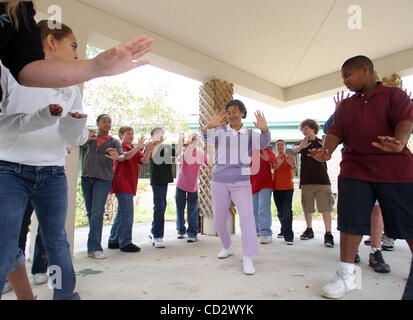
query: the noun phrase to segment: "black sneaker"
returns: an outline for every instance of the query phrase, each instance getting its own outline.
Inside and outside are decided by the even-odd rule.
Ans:
[[[300,237],[301,240],[306,240],[314,238],[314,234],[312,228],[307,228]]]
[[[359,254],[358,249],[355,256],[355,259],[354,263],[360,263],[361,260],[359,255],[358,252]]]
[[[374,253],[370,253],[369,256],[369,266],[371,266],[373,268],[375,272],[382,273],[389,273],[390,271],[390,267],[384,260],[382,254],[380,250],[376,250],[376,252]]]
[[[121,251],[126,252],[138,252],[142,249],[136,245],[132,243],[128,244],[127,246],[120,248]]]
[[[277,236],[277,238],[284,238],[284,235],[280,232]]]
[[[113,242],[109,241],[108,244],[108,248],[111,249],[119,249],[120,247],[119,248],[119,243],[117,242]]]
[[[324,236],[324,245],[327,247],[334,247],[334,238],[331,232],[326,232]]]

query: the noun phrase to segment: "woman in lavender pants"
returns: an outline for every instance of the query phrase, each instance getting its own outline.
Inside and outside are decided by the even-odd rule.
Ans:
[[[222,111],[214,114],[211,120],[203,130],[204,137],[208,144],[216,147],[215,160],[215,166],[213,172],[211,185],[214,220],[217,232],[220,237],[223,248],[217,257],[221,259],[226,258],[232,255],[231,237],[227,225],[230,204],[232,199],[240,216],[241,233],[243,252],[243,263],[244,273],[249,274],[255,273],[252,257],[258,254],[258,244],[253,207],[252,191],[250,181],[250,175],[259,172],[259,153],[251,151],[263,149],[269,145],[271,137],[264,115],[260,111],[255,112],[256,119],[255,126],[261,130],[261,134],[243,126],[242,119],[246,118],[247,111],[243,103],[239,100],[231,100],[226,103]],[[258,156],[253,156],[251,168],[251,153]],[[228,124],[225,124],[224,119],[228,119]]]

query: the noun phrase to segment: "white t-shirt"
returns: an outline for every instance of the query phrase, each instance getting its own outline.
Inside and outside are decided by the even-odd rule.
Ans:
[[[3,99],[0,104],[0,160],[35,166],[64,166],[66,154],[67,156],[66,145],[82,145],[88,140],[88,130],[86,126],[87,118],[76,119],[68,115],[68,112],[76,112],[83,113],[80,91],[77,86],[56,89],[27,87],[21,86],[4,66],[0,64],[1,70],[1,84],[3,91]],[[49,110],[49,104],[58,104],[64,109],[61,117],[52,116]]]

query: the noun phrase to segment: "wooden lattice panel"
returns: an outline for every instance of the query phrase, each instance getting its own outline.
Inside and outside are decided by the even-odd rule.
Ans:
[[[233,98],[233,85],[224,81],[214,79],[204,83],[200,88],[199,98],[199,103],[200,107],[199,112],[200,115],[199,120],[200,128],[205,127],[209,122],[215,111],[220,111],[226,102]],[[205,215],[209,217],[213,217],[211,197],[211,190],[210,186],[212,177],[213,166],[202,166],[200,171],[199,182],[199,213],[201,216]],[[230,213],[235,213],[235,208],[231,205]],[[204,152],[207,152],[207,146],[205,142],[204,147]]]

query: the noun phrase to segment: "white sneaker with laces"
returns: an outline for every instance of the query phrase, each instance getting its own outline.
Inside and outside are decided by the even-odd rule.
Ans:
[[[153,241],[153,246],[156,248],[165,248],[165,246],[163,242],[162,238],[155,238]]]
[[[260,243],[263,244],[267,244],[272,243],[272,236],[263,236],[261,239]]]
[[[340,269],[337,271],[335,277],[322,288],[322,295],[327,298],[338,299],[344,296],[348,292],[356,289],[360,290],[362,286],[361,283],[361,270],[359,266],[354,266],[354,270],[353,274],[347,274],[344,270]]]
[[[48,277],[47,273],[37,273],[33,275],[33,284],[38,285],[40,285],[46,283],[48,281]]]
[[[252,275],[255,274],[255,268],[253,264],[253,258],[250,256],[244,256],[243,259],[243,267],[244,273],[248,275]]]
[[[88,256],[95,259],[105,259],[106,257],[103,253],[102,251],[96,251],[88,253]]]
[[[233,254],[232,249],[231,247],[227,248],[223,248],[219,253],[217,256],[218,259],[224,259],[232,255]]]

